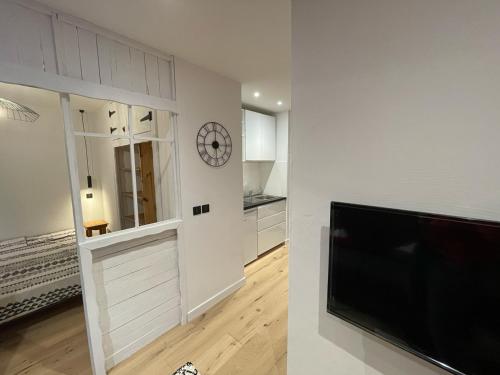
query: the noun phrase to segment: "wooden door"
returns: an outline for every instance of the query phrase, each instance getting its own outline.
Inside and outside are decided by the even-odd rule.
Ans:
[[[148,224],[157,222],[156,207],[155,182],[152,142],[138,143],[140,158],[140,169],[142,184],[142,196],[144,219],[144,224]]]
[[[115,147],[115,153],[116,173],[118,193],[119,208],[121,225],[121,229],[133,228],[135,226],[134,217],[134,211],[132,187],[132,178],[131,173],[137,173],[137,171],[132,171],[130,161],[130,145],[125,145],[123,146]]]

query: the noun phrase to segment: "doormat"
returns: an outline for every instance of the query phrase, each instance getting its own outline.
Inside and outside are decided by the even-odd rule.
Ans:
[[[176,371],[173,375],[201,375],[191,362],[187,362],[187,363]]]

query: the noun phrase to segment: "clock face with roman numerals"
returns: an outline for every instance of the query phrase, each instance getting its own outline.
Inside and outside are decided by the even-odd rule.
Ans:
[[[216,122],[206,122],[200,129],[197,136],[197,147],[200,157],[209,165],[213,167],[220,167],[226,164],[230,157],[232,150],[232,143],[230,135],[222,125]]]

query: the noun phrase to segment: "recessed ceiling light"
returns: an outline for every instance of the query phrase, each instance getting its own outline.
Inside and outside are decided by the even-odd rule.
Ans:
[[[282,106],[283,104],[283,103],[281,100],[277,102],[278,107],[279,106]]]
[[[253,92],[255,93],[253,94],[255,98],[261,97],[260,96],[260,92],[256,91],[257,92]]]

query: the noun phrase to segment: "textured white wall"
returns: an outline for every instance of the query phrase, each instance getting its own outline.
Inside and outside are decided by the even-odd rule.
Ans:
[[[402,0],[292,0],[292,58],[291,171],[290,193],[291,213],[290,284],[288,374],[293,375],[312,373],[347,375],[431,375],[447,373],[326,314],[326,283],[330,200],[334,200],[500,220],[500,212],[498,163],[500,158],[500,51],[497,38],[500,33],[500,2],[490,0],[422,0],[418,1]]]
[[[176,72],[177,99],[180,113],[178,119],[180,154],[180,164],[184,236],[187,268],[188,308],[192,310],[226,288],[243,278],[242,238],[243,222],[243,200],[241,149],[241,87],[239,83],[179,59],[176,59]],[[220,168],[209,167],[199,156],[196,145],[196,136],[201,126],[207,121],[217,121],[226,127],[232,139],[233,147],[232,155],[228,163]],[[210,213],[193,217],[192,206],[210,203]]]

